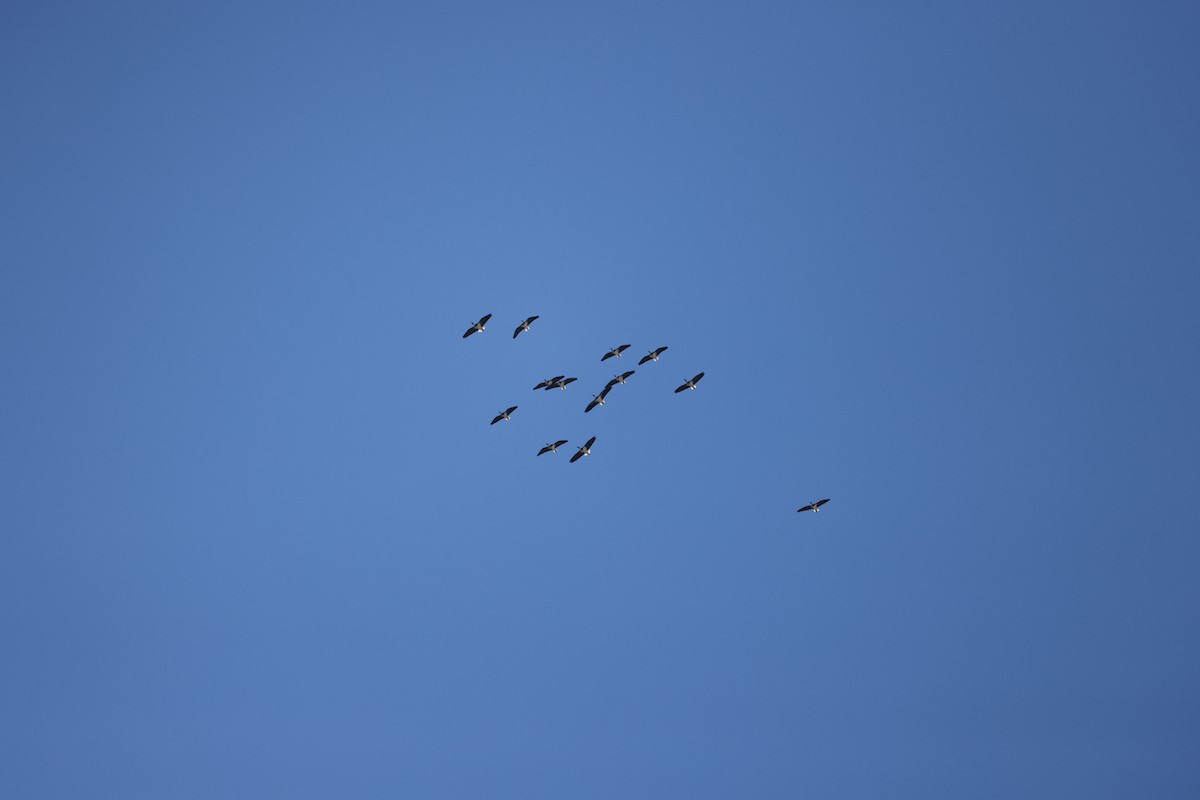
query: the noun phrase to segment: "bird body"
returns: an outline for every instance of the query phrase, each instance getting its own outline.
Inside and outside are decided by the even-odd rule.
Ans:
[[[576,453],[570,458],[570,463],[573,463],[582,457],[590,455],[590,449],[597,437],[592,436],[584,445],[580,447]]]
[[[607,352],[600,360],[603,361],[614,356],[620,358],[623,351],[631,346],[630,344],[623,344]]]
[[[539,317],[538,315],[534,315],[521,322],[514,331],[513,335],[513,339],[516,339],[519,334],[524,331],[526,332],[530,330],[530,324]]]
[[[490,314],[486,314],[477,322],[472,324],[464,334],[462,338],[466,338],[477,332],[485,331],[487,322],[489,321],[492,315]]]
[[[809,511],[818,512],[820,511],[820,507],[827,503],[831,499],[827,498],[809,504],[796,510],[799,512]]]
[[[565,390],[566,385],[577,380],[577,378],[573,377],[564,379],[561,375],[559,378],[552,381],[543,388],[547,391],[554,388],[558,388],[561,390]]]
[[[696,384],[703,378],[705,373],[701,372],[675,389],[675,393],[679,393],[687,389],[694,390],[696,389]]]
[[[557,452],[557,448],[564,444],[566,444],[568,440],[559,440],[553,443],[548,443],[536,454],[539,456],[548,452]]]
[[[639,365],[645,364],[649,361],[657,361],[659,357],[668,347],[664,346],[651,351],[639,361]]]
[[[511,413],[516,410],[519,406],[513,406],[500,413],[492,420],[490,424],[493,425],[502,420],[509,421]]]

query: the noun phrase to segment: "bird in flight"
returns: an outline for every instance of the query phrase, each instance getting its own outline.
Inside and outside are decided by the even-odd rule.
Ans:
[[[664,346],[650,352],[639,361],[639,366],[649,361],[657,361],[659,357],[668,347]]]
[[[809,504],[796,510],[799,512],[809,511],[818,512],[820,511],[820,507],[827,503],[831,499],[827,498]]]
[[[576,453],[570,458],[570,463],[573,463],[582,457],[590,455],[590,449],[597,437],[592,436],[584,445],[580,447]]]
[[[630,344],[623,344],[607,352],[600,360],[603,361],[614,356],[620,358],[623,351],[631,346]]]
[[[625,384],[628,378],[634,374],[634,369],[621,374],[615,375],[608,383],[606,389],[618,384]]]
[[[539,456],[548,452],[556,452],[558,447],[567,443],[568,440],[559,440],[553,443],[548,443],[536,454]]]
[[[544,387],[547,391],[554,388],[558,388],[561,390],[565,390],[566,385],[577,380],[575,377],[565,378],[560,377],[552,381]]]
[[[561,375],[543,381],[538,384],[533,388],[535,391],[539,389],[545,389],[550,387],[550,385],[555,383],[563,378],[565,376]]]
[[[703,378],[705,373],[701,372],[675,389],[675,393],[678,393],[688,389],[692,390],[696,390],[696,384]]]
[[[502,420],[509,421],[511,413],[516,410],[519,406],[513,406],[500,413],[492,420],[490,424],[493,425]]]
[[[606,402],[604,399],[611,389],[611,385],[606,387],[597,395],[593,395],[593,400],[589,403],[585,409],[585,413],[589,412],[598,405],[602,405]]]
[[[491,314],[485,314],[478,322],[471,325],[468,330],[464,333],[462,338],[466,338],[477,332],[481,332],[485,330],[485,326],[492,316]]]
[[[513,334],[514,340],[521,332],[530,330],[530,324],[535,320],[539,318],[538,315],[534,315],[519,323]]]

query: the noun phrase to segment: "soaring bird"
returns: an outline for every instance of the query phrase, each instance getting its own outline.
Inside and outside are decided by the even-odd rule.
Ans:
[[[614,356],[620,358],[623,351],[631,346],[630,344],[623,344],[607,352],[600,360],[603,361]]]
[[[634,374],[634,369],[621,374],[615,375],[608,383],[606,388],[610,388],[617,384],[625,384],[628,378]]]
[[[590,455],[590,449],[597,437],[593,436],[582,446],[578,450],[570,459],[570,463],[573,463],[582,457]]]
[[[565,378],[565,379],[561,375],[559,378],[552,381],[544,387],[547,391],[554,388],[558,388],[561,390],[565,390],[566,385],[577,380],[575,377]]]
[[[552,443],[548,443],[536,454],[539,456],[548,452],[556,452],[558,447],[566,443],[569,440],[559,440],[556,442]]]
[[[539,318],[537,314],[526,319],[518,325],[513,334],[514,340],[522,331],[529,331],[531,322]]]
[[[561,375],[546,380],[541,382],[533,388],[534,390],[543,389],[547,389],[553,384],[562,379],[565,376]]]
[[[513,406],[500,413],[492,420],[490,424],[493,425],[502,420],[509,421],[511,413],[516,410],[519,406]]]
[[[818,512],[820,511],[820,507],[827,503],[831,499],[827,498],[809,504],[796,510],[799,512],[809,511]]]
[[[678,393],[688,389],[692,390],[696,390],[696,384],[703,378],[705,373],[701,372],[675,389],[675,393]]]
[[[490,319],[492,315],[490,314],[486,314],[476,323],[472,324],[470,328],[463,334],[463,338],[466,338],[475,333],[484,331],[487,323]]]
[[[639,361],[639,366],[649,361],[657,361],[662,353],[668,349],[668,347],[664,346],[650,352]]]
[[[593,395],[593,400],[585,407],[585,413],[589,412],[598,405],[603,405],[605,401],[604,399],[611,389],[611,386],[604,388],[599,395]]]

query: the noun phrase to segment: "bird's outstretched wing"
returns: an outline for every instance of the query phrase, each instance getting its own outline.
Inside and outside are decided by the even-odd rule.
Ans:
[[[526,324],[530,324],[534,321],[539,318],[539,315],[534,315],[528,318],[527,318],[525,322]]]
[[[545,453],[553,451],[553,448],[548,445],[540,449],[536,456],[539,456]]]
[[[583,453],[583,449],[582,448],[576,452],[570,459],[570,463],[573,463],[582,457]]]
[[[798,513],[801,512],[809,511],[814,509],[814,505],[810,504],[796,510]]]
[[[497,415],[491,422],[490,424],[493,425],[504,418],[503,414],[499,415]]]
[[[639,359],[638,365],[642,365],[652,360],[652,355],[648,354]]]
[[[564,386],[568,384],[577,380],[575,377],[567,378],[561,381],[561,386],[566,387]]]
[[[518,406],[512,406],[514,407],[510,407],[503,413],[507,414],[505,415],[510,414],[518,408]]]
[[[463,334],[462,338],[466,338],[477,332],[478,329],[473,326]]]
[[[512,338],[515,339],[524,329],[524,324],[519,324],[514,331]]]
[[[831,500],[827,498],[818,501],[812,504],[814,508],[819,508]]]
[[[589,412],[600,403],[598,399],[594,399],[588,403],[585,409],[585,413]]]
[[[617,353],[621,353],[632,345],[628,344],[624,344],[616,348]]]
[[[542,381],[533,388],[533,390],[544,389],[548,385],[549,381]]]
[[[701,372],[694,377],[691,381],[692,384],[696,384],[703,378],[705,373]]]
[[[606,360],[615,356],[616,355],[615,351],[610,351],[602,356],[601,360],[602,362]]]
[[[565,444],[568,443],[568,440],[560,440],[556,442],[555,441],[554,446],[555,448],[560,447]]]
[[[483,316],[479,321],[478,325],[481,327],[485,326],[493,315],[489,313]]]
[[[596,440],[596,436],[592,436],[584,445],[584,449],[590,449]]]
[[[679,393],[689,388],[689,386],[686,382],[685,384],[681,385],[674,390],[675,393]]]

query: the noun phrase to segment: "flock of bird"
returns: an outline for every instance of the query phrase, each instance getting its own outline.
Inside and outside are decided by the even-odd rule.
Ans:
[[[592,396],[592,400],[586,406],[583,412],[588,413],[598,406],[604,405],[606,398],[615,385],[624,385],[631,376],[635,374],[635,370],[629,370],[614,376],[598,394]],[[578,378],[558,375],[539,382],[533,387],[534,391],[556,389],[563,390]],[[461,337],[465,339],[474,334],[484,332],[493,314],[486,314],[476,322],[471,324]],[[570,457],[570,464],[591,453],[596,437],[592,436]],[[695,391],[704,374],[703,370],[673,390],[677,394],[689,389]],[[668,347],[662,346],[650,351],[639,360],[638,367],[650,362],[657,362]],[[520,322],[511,336],[514,340],[522,333],[530,331],[532,323],[540,317],[534,314]],[[612,358],[621,358],[624,351],[629,348],[631,344],[623,344],[609,350],[600,358],[602,362]],[[557,452],[558,448],[569,441],[564,439],[548,443],[537,452],[537,456]],[[490,424],[494,425],[502,421],[511,421],[511,414],[519,408],[515,405],[503,410],[493,418]],[[827,498],[804,505],[798,512],[810,511],[817,512],[830,500]]]

